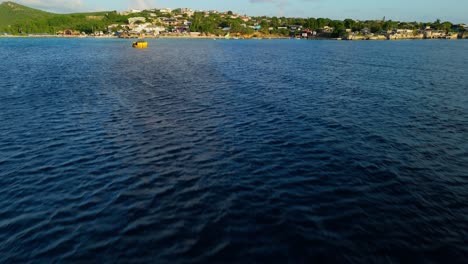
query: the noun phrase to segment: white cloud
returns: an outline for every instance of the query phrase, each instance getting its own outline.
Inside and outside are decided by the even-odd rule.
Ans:
[[[18,3],[31,7],[48,10],[51,11],[59,11],[57,12],[66,11],[78,11],[83,10],[84,6],[84,4],[82,0],[17,0]]]
[[[150,0],[129,0],[129,7],[133,9],[141,9],[141,10],[154,8],[155,6],[154,1]]]

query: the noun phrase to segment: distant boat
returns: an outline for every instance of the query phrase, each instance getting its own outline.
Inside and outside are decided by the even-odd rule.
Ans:
[[[135,48],[144,49],[148,47],[148,43],[146,41],[140,40],[139,41],[133,42],[132,47]]]

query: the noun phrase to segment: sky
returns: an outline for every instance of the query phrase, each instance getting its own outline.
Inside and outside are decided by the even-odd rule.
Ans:
[[[130,9],[143,9],[169,7],[170,8],[185,7],[197,10],[206,10],[233,11],[237,13],[256,16],[260,15],[296,17],[323,17],[335,19],[343,19],[348,18],[364,20],[369,19],[381,19],[385,16],[387,20],[432,22],[438,19],[443,21],[447,20],[456,23],[468,23],[468,0],[447,0],[443,1],[427,0],[394,0],[390,1],[372,0],[16,0],[16,2],[44,10],[61,13],[65,13],[81,11],[102,11],[113,10],[122,11]]]

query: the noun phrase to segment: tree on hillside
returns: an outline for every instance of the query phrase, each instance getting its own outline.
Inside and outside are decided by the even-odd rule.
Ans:
[[[195,32],[210,33],[214,33],[216,28],[220,23],[219,19],[219,15],[214,15],[214,14],[207,17],[205,17],[204,13],[200,12],[198,12],[194,14],[190,28],[191,31]]]
[[[334,28],[334,30],[342,30],[346,28],[343,21],[338,20],[334,20],[330,22],[329,26]]]
[[[317,26],[318,28],[322,28],[326,26],[329,26],[329,24],[331,20],[327,18],[318,18],[317,21]]]
[[[268,34],[270,33],[269,30],[269,23],[265,20],[263,20],[262,22],[261,20],[260,27],[261,25],[260,32],[264,34]]]
[[[276,28],[280,26],[280,22],[278,18],[276,17],[272,17],[270,22],[270,26]]]
[[[453,26],[454,25],[450,22],[446,21],[447,22],[443,22],[440,27],[442,31],[443,30],[447,32],[451,31],[451,30]]]
[[[437,19],[436,21],[432,23],[431,27],[435,29],[440,30],[441,28],[441,23],[440,19]]]
[[[346,19],[342,22],[344,22],[344,26],[348,29],[351,29],[355,27],[356,23],[353,19],[348,19],[350,18]]]
[[[237,33],[241,32],[244,27],[241,24],[241,20],[237,19],[231,19],[233,20],[229,20],[229,27],[230,27],[232,32],[236,32]]]
[[[382,29],[385,30],[390,30],[397,29],[399,24],[400,23],[390,20],[383,22]]]
[[[312,30],[316,30],[320,27],[318,27],[318,23],[316,19],[314,18],[310,18],[306,20],[305,23],[304,27],[306,27],[308,29]]]

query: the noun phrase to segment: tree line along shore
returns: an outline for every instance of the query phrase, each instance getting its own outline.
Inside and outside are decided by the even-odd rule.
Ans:
[[[297,18],[260,16],[256,17],[238,14],[231,11],[221,12],[215,10],[205,11],[197,11],[186,8],[169,9],[131,10],[123,12],[111,11],[87,13],[61,14],[55,14],[31,8],[11,2],[0,3],[0,36],[45,37],[49,36],[68,37],[113,37],[132,38],[144,35],[148,37],[175,38],[238,38],[242,39],[259,38],[294,38],[317,39],[367,40],[420,39],[447,39],[468,38],[468,26],[464,24],[455,24],[451,22],[437,20],[433,22],[408,22],[394,21],[383,18],[379,20],[357,20],[353,19],[335,20],[324,18]]]

